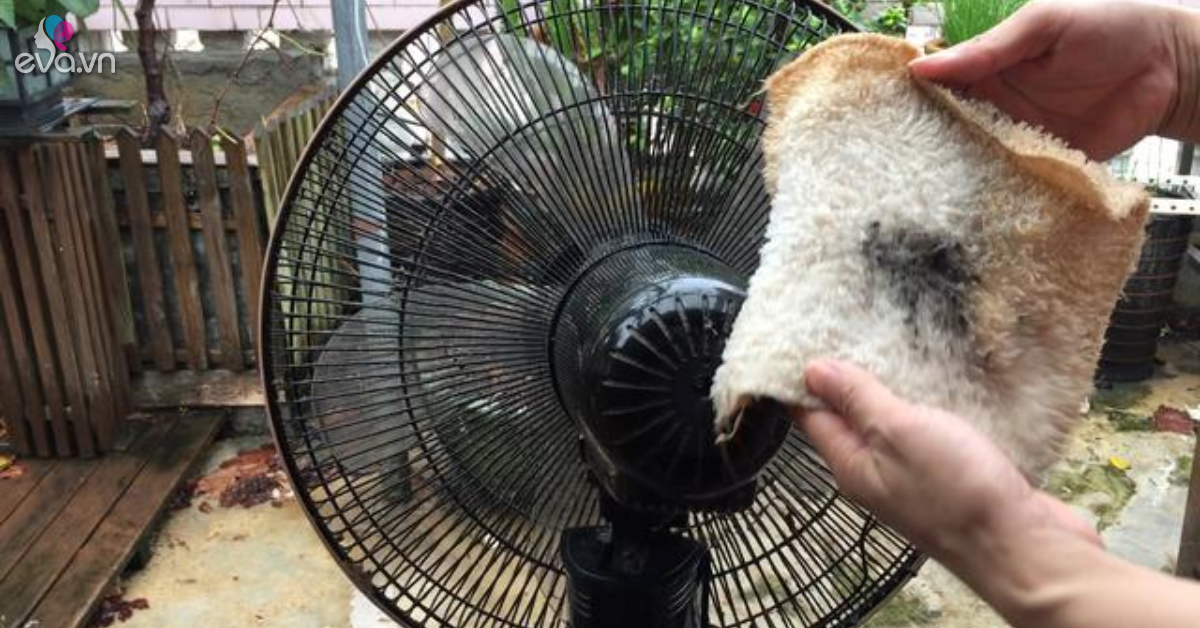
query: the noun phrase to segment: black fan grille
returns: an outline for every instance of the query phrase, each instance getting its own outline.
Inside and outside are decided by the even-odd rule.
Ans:
[[[598,505],[577,453],[577,432],[554,392],[546,347],[555,309],[577,272],[616,243],[685,243],[708,251],[747,277],[756,265],[770,205],[760,181],[761,80],[805,48],[850,26],[820,4],[721,0],[555,0],[527,3],[457,2],[400,40],[359,78],[322,125],[295,177],[273,238],[264,287],[263,368],[273,426],[299,493],[316,527],[358,585],[395,618],[419,626],[547,626],[565,623],[565,583],[556,549],[563,527],[598,523]],[[736,515],[692,516],[687,533],[712,547],[714,566],[710,619],[716,625],[838,626],[854,624],[909,576],[918,559],[905,542],[838,495],[821,461],[794,435],[763,474],[755,506]]]

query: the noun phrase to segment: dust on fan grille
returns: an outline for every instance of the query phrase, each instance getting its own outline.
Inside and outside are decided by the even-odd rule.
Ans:
[[[459,2],[401,39],[360,77],[323,124],[297,173],[275,233],[264,290],[263,363],[275,429],[301,496],[317,528],[358,585],[396,618],[420,626],[551,626],[565,623],[565,583],[556,549],[561,529],[598,522],[597,500],[578,455],[576,430],[557,400],[547,359],[547,341],[556,306],[576,273],[601,249],[619,242],[676,241],[704,248],[747,277],[756,264],[770,206],[760,179],[761,81],[777,67],[824,38],[853,27],[816,3],[711,0],[551,0],[539,3]],[[693,515],[686,533],[710,545],[714,559],[710,619],[717,626],[832,626],[853,624],[907,578],[918,558],[905,542],[837,495],[827,470],[800,437],[793,435],[764,473],[754,507],[734,515]]]

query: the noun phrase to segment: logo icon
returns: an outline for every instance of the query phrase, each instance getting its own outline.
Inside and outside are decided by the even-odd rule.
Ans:
[[[99,53],[71,55],[68,51],[67,45],[75,33],[74,28],[70,22],[57,15],[49,15],[42,20],[34,36],[34,47],[40,52],[36,54],[27,52],[17,55],[13,62],[17,73],[29,74],[35,71],[45,74],[53,69],[63,74],[99,72],[104,72],[103,62],[107,60],[109,73],[115,73],[116,57],[111,53]]]
[[[38,49],[47,51],[54,55],[55,49],[65,52],[67,48],[66,44],[70,41],[74,34],[74,30],[70,22],[57,15],[50,15],[43,19],[35,36],[35,45]]]

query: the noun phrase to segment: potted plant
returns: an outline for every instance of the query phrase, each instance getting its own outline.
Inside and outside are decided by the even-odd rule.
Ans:
[[[81,18],[96,13],[100,0],[0,0],[0,129],[26,129],[37,126],[54,117],[61,107],[63,85],[70,79],[70,74],[61,70],[54,60],[59,54],[71,52],[72,25],[66,21],[69,13]]]
[[[932,41],[925,46],[930,52],[964,42],[984,33],[1002,22],[1024,5],[1029,0],[942,0],[940,4],[942,21],[941,26],[941,38]]]
[[[891,36],[903,37],[909,25],[911,14],[915,7],[926,4],[926,0],[895,0],[888,2],[870,2],[866,0],[833,0],[829,5],[863,30]]]
[[[1155,372],[1158,341],[1168,320],[1176,282],[1188,248],[1193,225],[1192,216],[1157,214],[1150,217],[1145,227],[1146,237],[1135,272],[1127,280],[1112,313],[1101,355],[1098,376],[1104,382],[1127,382],[1148,379]],[[1155,199],[1195,199],[1195,192],[1187,186],[1164,184],[1148,184],[1147,189]]]

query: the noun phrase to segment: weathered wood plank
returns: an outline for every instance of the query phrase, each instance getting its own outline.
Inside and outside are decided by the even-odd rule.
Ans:
[[[215,287],[211,296],[216,316],[221,361],[219,365],[234,370],[244,370],[245,364],[240,335],[237,307],[232,288],[234,282],[225,234],[222,223],[221,207],[213,153],[209,135],[197,129],[191,135],[191,147],[201,215],[204,221],[204,239],[206,248],[210,285]]]
[[[268,129],[263,136],[256,138],[256,152],[258,153],[260,177],[263,181],[263,199],[267,214],[268,224],[273,224],[278,208],[278,200],[284,192],[276,187],[280,184],[276,175],[278,168],[275,161],[279,160],[276,135],[272,129]]]
[[[41,535],[95,469],[98,460],[70,459],[58,461],[39,485],[36,495],[27,498],[0,526],[0,581],[4,580],[30,547]],[[4,600],[0,597],[0,615],[3,615]]]
[[[74,189],[78,182],[78,173],[71,171],[65,153],[67,146],[59,144],[40,147],[46,172],[55,174],[58,181],[50,184],[50,201],[46,217],[52,221],[58,245],[50,257],[57,264],[59,285],[66,293],[61,296],[61,309],[55,307],[56,317],[68,331],[69,336],[60,336],[61,354],[64,360],[59,365],[67,374],[67,381],[76,380],[68,389],[72,404],[72,426],[79,455],[92,456],[96,454],[97,436],[92,427],[113,420],[111,402],[106,386],[101,385],[101,369],[98,365],[98,348],[93,342],[99,338],[95,330],[97,298],[90,292],[90,283],[84,279],[89,265],[82,258],[82,235],[77,227],[77,219],[85,210],[78,204]],[[68,308],[65,295],[72,295],[72,307]],[[47,287],[48,292],[58,292],[58,288]]]
[[[256,321],[258,316],[259,284],[261,278],[264,249],[263,235],[260,226],[259,215],[252,189],[245,148],[241,142],[226,139],[223,145],[226,158],[234,219],[238,226],[239,265],[243,292],[248,309],[247,316],[250,321]]]
[[[17,193],[19,175],[15,170],[17,160],[0,151],[0,194],[3,199],[8,238],[12,259],[0,258],[0,263],[9,266],[2,275],[9,278],[8,286],[20,286],[20,290],[0,290],[0,296],[8,321],[25,321],[27,312],[40,324],[17,324],[10,326],[9,333],[26,403],[26,415],[38,455],[48,456],[53,454],[47,413],[62,409],[61,397],[54,395],[58,390],[45,390],[38,375],[46,372],[37,345],[48,345],[45,335],[40,299],[34,290],[31,295],[30,286],[36,286],[36,278],[31,265],[32,255],[28,247],[29,238]]]
[[[75,347],[62,290],[63,285],[55,254],[57,244],[50,235],[46,203],[43,193],[43,174],[48,172],[44,153],[30,149],[19,151],[18,162],[28,208],[27,214],[38,271],[35,281],[40,282],[41,291],[46,297],[44,315],[49,322],[45,348],[38,348],[43,370],[43,384],[48,389],[54,388],[61,402],[64,398],[68,406],[51,409],[50,416],[55,451],[61,456],[71,456],[76,451],[71,442],[72,425],[85,420],[86,410]],[[78,449],[88,455],[95,453],[87,431],[76,434]],[[49,184],[51,203],[61,206],[61,185]],[[31,312],[31,324],[35,323]]]
[[[163,438],[172,426],[168,421],[152,425],[139,424],[130,428],[138,431],[128,450],[111,452],[98,462],[95,469],[53,520],[48,522],[39,538],[31,544],[20,561],[14,566],[7,577],[0,581],[0,615],[19,626],[25,625],[40,601],[113,506],[125,493],[147,464],[150,452],[169,445]]]
[[[160,409],[184,407],[261,407],[264,402],[261,384],[256,373],[251,371],[238,373],[224,370],[212,370],[198,373],[184,371],[168,374],[146,372],[135,381],[135,402],[140,409]]]
[[[269,226],[273,224],[281,198],[285,193],[295,166],[309,140],[336,99],[335,95],[327,94],[310,99],[308,105],[292,112],[285,117],[281,116],[267,121],[255,131],[254,139],[259,161],[259,173],[263,189],[263,201]]]
[[[153,352],[155,366],[159,371],[170,372],[176,368],[172,341],[168,324],[161,271],[155,250],[152,231],[149,202],[144,181],[139,141],[128,128],[119,133],[117,140],[120,152],[120,167],[123,179],[136,261],[148,338]]]
[[[179,160],[180,143],[171,133],[163,132],[157,141],[159,173],[172,267],[180,309],[179,315],[187,364],[191,370],[201,370],[207,367],[207,357],[204,320],[199,281],[188,220],[189,215],[183,195],[182,182],[182,172]]]
[[[40,385],[35,376],[35,358],[31,353],[28,337],[21,322],[22,316],[19,306],[18,281],[7,254],[0,254],[0,281],[14,289],[0,291],[0,306],[4,309],[5,325],[0,331],[5,333],[7,344],[12,352],[13,368],[11,374],[15,374],[23,405],[8,418],[14,423],[21,422],[21,429],[26,429],[31,449],[19,452],[24,454],[33,453],[42,456],[51,455],[45,412],[46,407]]]
[[[8,299],[0,298],[5,302],[0,308],[0,414],[4,415],[11,444],[19,454],[27,455],[35,450],[31,432],[27,424],[31,416],[31,409],[26,401],[18,371],[22,366],[18,366],[16,348],[12,346],[12,338],[24,338],[19,317],[10,319],[10,311],[15,310],[10,294]],[[8,242],[6,221],[0,220],[0,286],[10,287],[3,292],[13,293],[16,288],[16,278],[11,275],[8,259],[12,249]],[[0,214],[4,213],[11,193],[0,193]],[[0,499],[0,512],[4,507],[3,499]],[[5,168],[4,164],[0,162],[0,168]],[[0,186],[4,182],[0,176]]]
[[[207,358],[210,365],[219,363],[220,359],[219,351],[210,347],[206,352]],[[186,352],[178,348],[175,352],[177,362],[186,362],[187,358]],[[141,356],[143,360],[150,360],[152,357],[148,348],[142,347],[137,353]],[[156,372],[154,371],[143,371],[146,372]]]
[[[275,195],[271,200],[272,210],[269,217],[272,221],[277,217],[283,197],[286,193],[286,189],[288,184],[287,171],[291,163],[287,154],[286,125],[280,124],[269,137],[271,163],[276,184]]]
[[[2,423],[7,430],[8,444],[21,454],[27,454],[34,449],[26,424],[27,419],[24,401],[16,374],[17,367],[10,344],[8,329],[9,323],[3,309],[0,307],[0,417],[4,417]],[[6,276],[0,274],[0,285],[10,285],[5,283]],[[0,273],[6,270],[6,265],[0,263]],[[6,257],[6,252],[0,249],[0,258]],[[0,247],[4,246],[0,239]],[[0,504],[0,510],[4,505]]]
[[[97,421],[97,437],[101,450],[112,447],[119,432],[121,419],[131,410],[129,398],[129,377],[117,326],[113,323],[111,310],[104,301],[114,297],[107,292],[103,267],[119,267],[119,249],[101,250],[98,245],[97,235],[100,228],[98,216],[103,203],[97,197],[98,190],[89,155],[90,147],[86,143],[71,144],[66,154],[71,171],[77,174],[76,194],[77,204],[81,209],[75,216],[81,244],[80,263],[85,271],[85,280],[92,300],[92,330],[97,351],[101,385],[105,390],[111,411]]]
[[[289,125],[289,132],[288,137],[290,145],[289,153],[289,162],[293,167],[301,158],[304,148],[309,125],[305,116],[301,116],[293,119]]]
[[[96,173],[94,184],[98,200],[96,216],[96,238],[97,250],[112,258],[102,260],[100,266],[105,282],[106,303],[110,309],[111,323],[118,343],[124,350],[118,358],[123,365],[121,372],[140,372],[141,366],[140,361],[126,359],[135,346],[136,338],[133,327],[132,308],[127,278],[124,268],[120,232],[113,195],[108,176],[108,162],[103,145],[93,138],[89,143],[91,170]]]
[[[191,469],[195,466],[218,431],[222,421],[220,412],[206,412],[175,420],[173,427],[149,455],[149,459],[129,488],[93,532],[85,545],[75,555],[29,617],[41,626],[57,626],[72,628],[84,625],[114,580],[123,570],[146,532],[162,514],[168,500]]]
[[[33,459],[21,461],[24,471],[20,476],[0,481],[0,524],[3,524],[36,489],[58,462],[52,459]]]
[[[193,231],[202,231],[204,227],[202,216],[189,212],[188,217],[188,227]],[[157,213],[151,216],[151,226],[156,229],[166,229],[168,225],[166,217],[163,214]],[[227,232],[236,232],[238,229],[238,225],[233,219],[223,218],[222,224]],[[129,228],[129,222],[123,218],[119,218],[119,227],[125,228]]]
[[[276,191],[276,180],[273,162],[271,135],[273,126],[269,124],[261,124],[254,133],[253,139],[255,151],[258,161],[258,169],[265,213],[269,227],[274,216],[275,208],[275,200],[280,193]]]
[[[112,358],[116,343],[108,318],[109,310],[103,303],[106,296],[99,266],[101,258],[97,255],[94,238],[94,216],[98,202],[83,143],[70,143],[63,148],[63,158],[73,183],[68,190],[78,211],[71,212],[72,226],[76,233],[77,251],[76,263],[80,269],[89,313],[88,327],[98,368],[96,385],[101,389],[100,398],[107,410],[93,420],[98,447],[102,450],[109,448],[115,441],[118,419],[123,416],[123,405],[118,398],[120,385],[115,375],[116,367]]]

